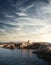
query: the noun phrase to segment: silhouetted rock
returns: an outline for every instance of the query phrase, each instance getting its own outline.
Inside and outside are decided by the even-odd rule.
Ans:
[[[35,53],[40,57],[46,59],[50,59],[51,61],[51,46],[42,46],[38,49],[37,49],[33,52],[31,53]]]

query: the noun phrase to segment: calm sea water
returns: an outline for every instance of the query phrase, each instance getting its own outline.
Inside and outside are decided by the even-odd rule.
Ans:
[[[46,61],[42,59],[39,58],[36,54],[32,54],[32,50],[28,50],[24,49],[22,50],[18,49],[12,50],[8,49],[0,48],[0,65],[51,65],[51,62],[50,61]]]

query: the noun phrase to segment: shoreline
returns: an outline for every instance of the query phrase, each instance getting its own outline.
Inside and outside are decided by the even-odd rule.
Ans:
[[[4,43],[0,44],[0,48],[13,49],[32,49],[34,51],[31,53],[36,54],[40,57],[44,59],[46,59],[51,60],[51,44],[47,43],[38,43],[40,42],[37,43],[33,42],[35,43],[24,42],[20,43],[16,44],[18,43]]]

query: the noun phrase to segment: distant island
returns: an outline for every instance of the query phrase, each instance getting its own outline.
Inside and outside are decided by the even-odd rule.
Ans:
[[[42,58],[49,59],[51,60],[51,43],[45,42],[29,42],[29,40],[26,42],[16,42],[18,43],[12,42],[8,42],[2,43],[4,42],[1,43],[0,41],[0,48],[13,49],[17,49],[15,48],[20,49],[34,49],[34,51],[32,53],[34,54],[35,53]]]

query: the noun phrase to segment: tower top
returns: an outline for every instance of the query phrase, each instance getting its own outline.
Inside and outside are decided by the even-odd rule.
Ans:
[[[28,44],[30,42],[28,39]]]

